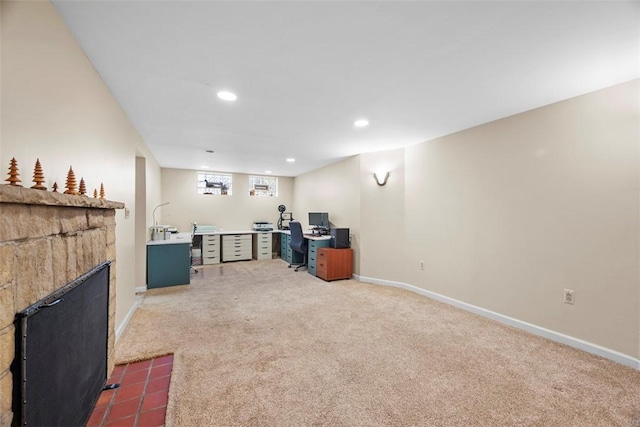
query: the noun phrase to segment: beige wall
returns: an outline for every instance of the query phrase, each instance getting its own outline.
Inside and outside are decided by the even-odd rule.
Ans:
[[[156,210],[156,218],[160,224],[177,226],[180,231],[190,231],[191,223],[195,222],[201,225],[216,225],[219,230],[247,230],[252,228],[253,222],[258,221],[264,221],[273,222],[275,228],[279,216],[278,207],[281,203],[288,207],[292,205],[293,195],[293,179],[286,177],[278,177],[278,197],[261,197],[249,196],[249,175],[243,174],[232,174],[232,194],[224,196],[218,195],[196,195],[197,175],[199,171],[180,169],[162,168],[162,201],[171,203]],[[150,218],[153,209],[149,211]]]
[[[358,275],[383,281],[405,283],[634,357],[640,357],[640,283],[639,279],[640,193],[640,80],[636,80],[400,150],[365,154],[295,178],[295,209],[299,212],[321,209],[340,213],[349,211],[351,224],[361,222],[358,231]],[[380,167],[392,172],[386,187],[378,187],[370,175]],[[563,304],[563,289],[573,289],[576,305]],[[314,198],[314,191],[328,196]]]
[[[156,205],[161,204],[161,170],[155,160],[147,161],[147,158],[141,152],[136,152],[136,212],[135,216],[136,232],[135,242],[136,252],[136,274],[135,284],[138,289],[146,288],[146,243],[150,237],[150,232],[149,228],[152,224],[152,219],[151,214]]]
[[[78,181],[83,177],[91,194],[103,182],[107,199],[124,202],[132,214],[127,220],[123,209],[116,213],[117,264],[116,268],[117,288],[117,300],[116,325],[120,325],[135,302],[135,245],[134,232],[135,162],[136,150],[147,158],[147,166],[152,169],[159,167],[135,130],[53,7],[49,2],[3,2],[2,7],[2,107],[0,143],[0,164],[7,168],[12,157],[18,159],[23,185],[30,186],[36,157],[41,161],[47,184],[50,188],[54,181],[64,190],[67,171],[72,165]]]
[[[360,188],[361,193],[360,216],[361,220],[360,239],[360,274],[378,279],[397,281],[405,281],[404,241],[405,193],[404,158],[404,149],[395,150],[361,155]],[[384,186],[379,186],[373,177],[373,173],[381,170],[388,171],[390,175],[387,182]]]
[[[293,214],[295,219],[300,221],[305,230],[308,226],[308,212],[328,212],[331,226],[338,228],[350,228],[351,246],[354,251],[354,273],[358,274],[360,267],[359,255],[360,247],[360,156],[354,156],[295,178]]]
[[[416,286],[636,357],[639,353],[639,253],[638,249],[640,196],[639,177],[639,83],[628,83],[524,113],[406,149],[406,281]],[[575,290],[575,306],[563,303],[564,288]],[[424,272],[417,268],[420,258],[426,263]]]

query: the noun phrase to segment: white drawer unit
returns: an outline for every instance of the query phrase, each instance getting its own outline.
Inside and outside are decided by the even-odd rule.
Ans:
[[[260,260],[265,260],[272,259],[272,236],[270,232],[263,232],[253,235],[253,258]]]
[[[252,234],[230,234],[222,236],[222,262],[244,260],[252,260]]]
[[[220,263],[220,239],[218,235],[202,235],[202,261],[204,265],[211,264],[216,264]]]

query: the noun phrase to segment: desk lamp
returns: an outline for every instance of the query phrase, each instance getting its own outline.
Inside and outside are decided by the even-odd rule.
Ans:
[[[170,204],[170,202],[165,202],[160,204],[155,207],[152,214],[153,220],[153,225],[156,226],[158,225],[155,219],[155,213],[158,208],[162,206]]]

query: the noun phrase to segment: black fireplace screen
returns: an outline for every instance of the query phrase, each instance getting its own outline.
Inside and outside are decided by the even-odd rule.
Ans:
[[[106,381],[107,368],[108,313],[110,261],[107,261],[17,315],[16,322],[16,357],[12,368],[15,381],[13,403],[14,425],[31,426],[80,426],[85,425]]]

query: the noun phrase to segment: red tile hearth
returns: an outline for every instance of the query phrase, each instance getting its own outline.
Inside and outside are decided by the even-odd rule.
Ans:
[[[120,383],[120,388],[102,391],[86,427],[159,427],[164,426],[169,387],[173,363],[173,355],[168,355],[147,360],[116,366],[106,384]]]

